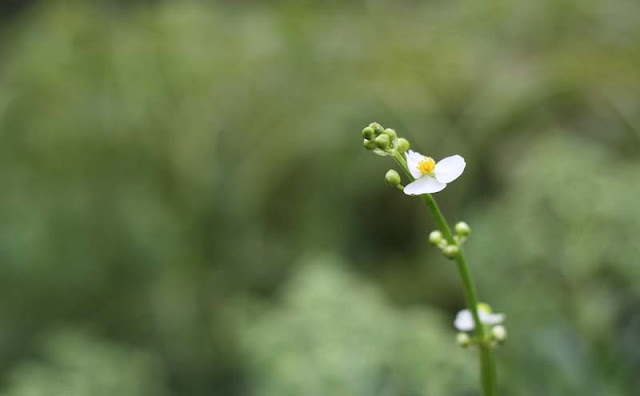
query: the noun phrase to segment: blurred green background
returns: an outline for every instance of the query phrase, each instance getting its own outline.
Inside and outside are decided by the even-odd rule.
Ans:
[[[373,120],[395,129],[421,151],[439,158],[459,152],[469,163],[464,176],[436,197],[450,221],[467,220],[474,230],[466,248],[482,299],[508,315],[509,341],[497,353],[502,395],[640,395],[640,50],[640,3],[634,0],[340,1],[225,1],[222,2],[116,1],[3,1],[0,10],[0,396],[140,395],[373,396],[478,395],[476,354],[456,347],[452,319],[465,303],[455,268],[425,242],[433,225],[421,203],[385,186],[381,180],[393,161],[376,157],[362,148],[360,130]]]

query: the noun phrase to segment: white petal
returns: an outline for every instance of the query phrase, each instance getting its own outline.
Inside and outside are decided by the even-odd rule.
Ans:
[[[465,309],[457,313],[454,325],[459,331],[471,331],[475,328],[475,324],[471,313],[469,309]],[[500,313],[488,313],[482,310],[478,310],[479,317],[481,322],[485,324],[494,325],[502,323],[505,319],[505,315]]]
[[[443,183],[449,183],[453,181],[459,177],[463,172],[465,168],[466,164],[464,158],[459,155],[455,155],[453,156],[447,157],[438,162],[435,166],[434,175],[437,180]]]
[[[503,322],[505,318],[505,315],[500,313],[488,313],[484,311],[480,310],[479,311],[479,316],[482,323],[487,324],[494,325],[499,324]]]
[[[469,331],[474,330],[475,326],[471,312],[467,309],[461,311],[457,314],[454,322],[454,326],[460,331]]]
[[[438,192],[442,190],[446,187],[447,184],[441,183],[434,178],[428,175],[423,175],[423,176],[409,184],[404,188],[404,193],[408,195],[419,195]]]
[[[407,154],[407,165],[412,176],[416,179],[421,178],[422,174],[418,169],[418,165],[420,161],[421,161],[426,157],[421,154],[412,150],[408,150]]]

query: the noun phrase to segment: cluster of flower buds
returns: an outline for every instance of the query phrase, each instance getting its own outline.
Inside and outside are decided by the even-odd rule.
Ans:
[[[454,243],[449,243],[440,231],[436,230],[431,232],[429,236],[429,243],[441,249],[441,250],[446,258],[453,259],[460,253],[460,247],[465,241],[470,232],[470,228],[466,222],[458,222],[455,226],[456,235],[454,235]]]
[[[506,315],[499,313],[493,313],[491,307],[485,303],[479,303],[477,307],[479,318],[485,330],[485,339],[481,342],[486,342],[493,347],[506,341],[507,337],[507,333],[506,329],[502,324]],[[475,325],[472,314],[467,308],[458,313],[454,322],[454,326],[460,331],[456,338],[458,345],[464,348],[482,341],[468,334],[475,329]]]
[[[396,131],[390,128],[384,128],[379,124],[374,122],[363,129],[362,134],[364,139],[363,143],[364,147],[378,155],[385,156],[393,156],[396,152],[403,153],[407,151],[410,147],[409,143],[406,139],[398,137]]]
[[[502,325],[498,325],[491,327],[488,337],[489,337],[489,345],[494,347],[505,342],[507,338],[507,333],[506,328]],[[456,336],[456,341],[459,346],[463,348],[466,348],[477,343],[478,341],[468,333],[464,332],[459,332]]]

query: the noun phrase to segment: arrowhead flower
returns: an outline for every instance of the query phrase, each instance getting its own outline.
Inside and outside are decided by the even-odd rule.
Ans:
[[[441,212],[435,200],[430,194],[442,191],[447,185],[461,176],[466,166],[465,159],[459,155],[449,156],[437,162],[432,158],[411,150],[409,141],[399,136],[395,130],[383,127],[374,121],[362,130],[363,147],[377,155],[391,157],[411,181],[407,186],[403,187],[401,178],[397,171],[389,170],[385,176],[385,181],[390,185],[401,190],[407,195],[422,195],[423,200],[439,229],[432,232],[429,236],[429,242],[441,249],[446,257],[456,261],[456,266],[461,277],[466,301],[471,309],[475,306],[477,311],[465,309],[458,313],[454,322],[455,327],[460,331],[457,335],[457,342],[462,347],[477,345],[480,355],[481,383],[484,396],[495,396],[497,387],[492,349],[506,340],[507,331],[501,324],[506,316],[501,313],[493,313],[490,306],[484,303],[479,303],[465,256],[461,246],[470,233],[470,227],[464,222],[457,223],[455,227],[455,236],[451,231],[449,224]]]
[[[459,311],[455,318],[454,325],[459,331],[463,331],[465,332],[474,330],[475,325],[471,311],[468,308],[463,310]],[[501,313],[493,313],[482,304],[478,304],[478,313],[481,323],[488,325],[497,325],[503,322],[505,318],[505,315]]]
[[[411,174],[415,180],[404,188],[405,195],[420,195],[438,192],[444,189],[446,185],[459,177],[464,171],[466,164],[464,158],[459,155],[455,155],[447,157],[436,163],[433,158],[425,156],[410,149],[407,153],[407,165]]]

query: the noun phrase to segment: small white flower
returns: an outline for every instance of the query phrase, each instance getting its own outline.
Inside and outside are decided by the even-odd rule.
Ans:
[[[427,157],[410,149],[407,153],[407,164],[410,172],[415,180],[404,188],[405,195],[419,195],[438,192],[444,189],[446,185],[459,177],[464,171],[466,164],[464,158],[459,155],[449,156],[436,163],[431,157]]]
[[[470,331],[474,330],[475,326],[474,320],[470,310],[465,309],[457,313],[454,323],[454,326],[460,331]],[[502,323],[505,319],[505,315],[501,313],[491,313],[484,309],[480,308],[479,307],[478,312],[480,320],[483,324],[495,325]]]

